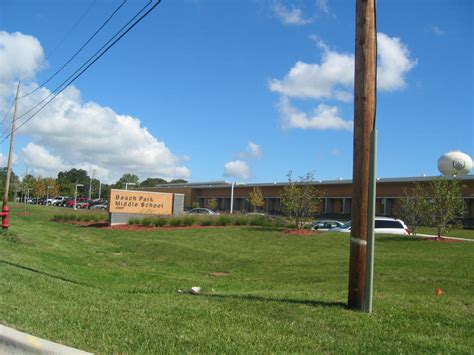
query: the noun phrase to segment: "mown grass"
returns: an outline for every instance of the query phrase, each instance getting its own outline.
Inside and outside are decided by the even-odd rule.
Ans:
[[[104,353],[242,353],[294,352],[315,353],[471,353],[474,346],[473,325],[474,284],[472,274],[474,243],[443,243],[396,236],[377,236],[376,256],[374,314],[370,315],[346,310],[349,240],[346,234],[324,233],[307,236],[289,235],[274,229],[247,226],[215,229],[124,231],[82,227],[49,221],[57,210],[36,206],[30,208],[31,215],[21,216],[13,209],[11,234],[0,238],[0,322],[35,335],[93,352]],[[178,294],[177,289],[188,290],[193,286],[202,286],[203,295]],[[209,277],[209,272],[229,272],[227,277]],[[443,288],[443,296],[434,297],[435,287]]]

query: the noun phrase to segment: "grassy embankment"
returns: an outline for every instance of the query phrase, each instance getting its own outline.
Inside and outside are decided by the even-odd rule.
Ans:
[[[0,239],[0,323],[52,340],[93,352],[157,353],[176,352],[216,353],[221,352],[276,352],[471,353],[474,346],[474,295],[473,272],[474,242],[442,243],[395,236],[377,236],[374,315],[346,310],[349,241],[347,234],[325,233],[309,236],[288,235],[279,230],[255,227],[233,227],[186,230],[153,230],[136,232],[82,227],[49,221],[53,215],[64,210],[39,206],[30,206],[31,215],[21,216],[22,208],[13,208],[11,235]],[[177,289],[188,289],[193,286],[203,286],[204,295],[177,294]],[[209,272],[229,272],[227,277],[210,277]],[[442,297],[434,297],[435,287],[443,288]]]

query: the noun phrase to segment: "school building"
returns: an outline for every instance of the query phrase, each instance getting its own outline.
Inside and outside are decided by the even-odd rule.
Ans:
[[[211,182],[176,184],[164,184],[148,190],[163,192],[181,193],[185,195],[185,209],[190,209],[196,202],[201,207],[208,207],[208,199],[217,199],[217,211],[230,211],[232,190],[232,183],[223,181],[213,181]],[[321,195],[321,204],[320,213],[317,217],[350,219],[352,195],[352,180],[341,180],[315,181],[314,183]],[[233,206],[234,211],[243,213],[251,211],[251,207],[248,202],[249,193],[256,187],[261,188],[265,203],[261,211],[270,214],[281,214],[281,207],[280,194],[287,182],[277,183],[234,183]],[[405,190],[410,192],[415,181],[424,184],[437,177],[411,177],[409,178],[385,178],[377,179],[376,208],[376,214],[380,216],[393,216],[396,209],[397,200],[404,195]],[[466,211],[465,218],[474,220],[474,175],[468,175],[455,178],[463,181],[463,198],[466,203]]]

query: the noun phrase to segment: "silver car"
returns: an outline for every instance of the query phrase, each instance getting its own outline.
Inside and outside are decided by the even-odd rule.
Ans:
[[[335,228],[339,228],[343,226],[344,224],[343,222],[332,220],[323,220],[319,221],[315,221],[311,229],[313,230],[324,231],[329,231],[334,229]]]

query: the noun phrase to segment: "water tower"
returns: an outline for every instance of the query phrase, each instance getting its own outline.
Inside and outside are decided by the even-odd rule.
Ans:
[[[451,176],[468,175],[472,167],[473,163],[471,157],[468,155],[459,151],[452,151],[442,155],[438,160],[438,170],[444,175]]]

